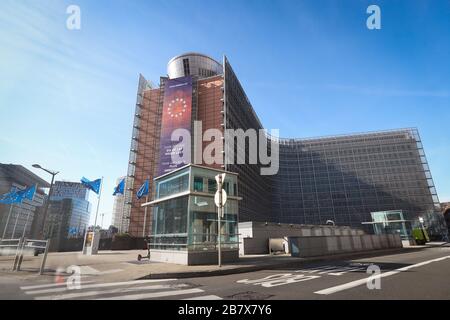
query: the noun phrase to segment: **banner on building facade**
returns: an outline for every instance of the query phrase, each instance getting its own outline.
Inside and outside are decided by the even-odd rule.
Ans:
[[[182,141],[182,138],[178,141],[172,141],[172,133],[178,129],[183,129],[191,131],[192,97],[192,78],[189,76],[175,79],[171,79],[166,82],[164,95],[160,145],[160,158],[158,175],[162,175],[181,167],[191,162],[182,160],[178,157],[172,155],[178,155],[185,152],[190,155],[191,148],[190,141]]]

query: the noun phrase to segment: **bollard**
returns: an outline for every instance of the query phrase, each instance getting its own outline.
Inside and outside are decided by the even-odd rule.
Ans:
[[[20,271],[21,265],[23,261],[24,247],[25,247],[27,243],[27,239],[26,239],[22,237],[21,240],[22,238],[22,244],[18,261],[17,266],[17,271]]]
[[[42,260],[40,270],[39,275],[42,275],[44,271],[46,261],[49,247],[50,243],[50,239],[48,239],[46,243],[44,255]]]
[[[18,242],[18,243],[14,260],[13,267],[12,271],[16,271],[17,265],[18,265],[19,257],[22,245],[23,245],[23,238],[20,238]]]

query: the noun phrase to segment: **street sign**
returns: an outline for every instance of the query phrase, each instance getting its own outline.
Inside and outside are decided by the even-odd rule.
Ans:
[[[222,227],[221,220],[224,216],[224,206],[227,200],[227,195],[225,191],[224,189],[223,191],[223,185],[226,175],[226,173],[222,173],[215,176],[215,179],[217,183],[217,191],[214,198],[215,203],[218,208],[218,236],[217,234],[218,241],[217,239],[218,245],[218,266],[221,267],[221,240],[222,234],[221,229]]]
[[[222,183],[224,182],[226,175],[226,173],[221,173],[223,174],[219,174],[215,176],[215,181],[216,179],[217,184]]]
[[[225,204],[227,200],[227,194],[225,190],[223,188],[222,191],[222,206],[220,206],[220,194],[219,189],[216,193],[214,198],[215,204],[218,208],[224,207]]]

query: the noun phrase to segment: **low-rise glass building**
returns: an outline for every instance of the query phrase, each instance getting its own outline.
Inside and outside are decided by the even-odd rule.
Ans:
[[[190,265],[194,264],[215,263],[218,257],[218,235],[220,234],[223,261],[232,261],[238,259],[238,200],[238,178],[236,173],[226,172],[223,188],[228,195],[220,225],[220,232],[218,232],[218,217],[217,208],[214,201],[214,196],[217,190],[215,176],[225,171],[194,165],[188,165],[155,179],[156,199],[142,206],[152,206],[152,232],[150,237],[151,257],[153,261],[171,262]]]

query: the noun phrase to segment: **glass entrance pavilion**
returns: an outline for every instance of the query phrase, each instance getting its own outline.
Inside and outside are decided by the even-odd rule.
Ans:
[[[152,218],[152,233],[150,237],[151,259],[153,261],[178,263],[187,265],[206,264],[216,263],[218,258],[218,215],[214,200],[214,196],[217,190],[215,175],[222,173],[226,173],[224,184],[224,189],[228,195],[224,215],[221,219],[220,235],[223,262],[237,261],[239,248],[238,237],[238,189],[238,180],[237,174],[195,165],[188,165],[155,179],[155,200],[142,205],[152,206],[153,211]]]

